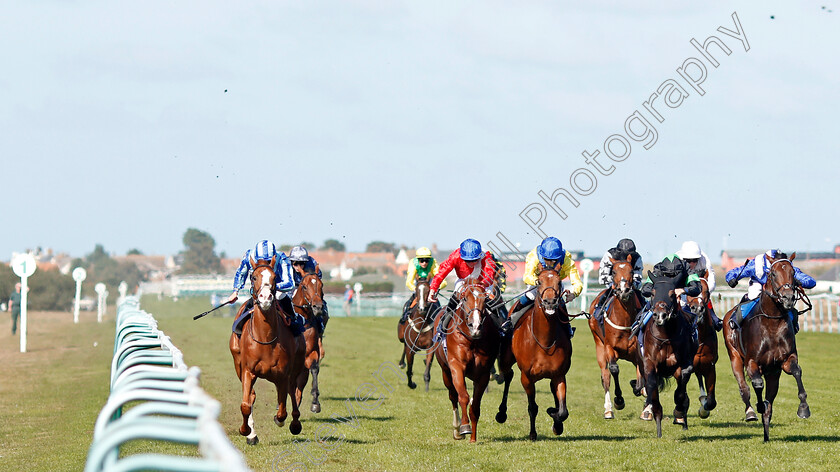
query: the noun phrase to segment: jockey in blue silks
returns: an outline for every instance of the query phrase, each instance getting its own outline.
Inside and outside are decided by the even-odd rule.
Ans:
[[[778,249],[773,249],[758,255],[746,264],[732,269],[726,273],[726,281],[730,287],[735,288],[739,280],[743,278],[749,278],[749,284],[748,291],[730,318],[730,325],[733,329],[737,329],[741,323],[750,313],[763,289],[763,285],[766,281],[772,263],[769,259],[776,259],[781,253]],[[797,282],[804,288],[810,289],[816,285],[816,281],[809,275],[794,267],[794,276]],[[788,313],[794,327],[794,332],[798,331],[798,316],[794,316],[793,312]]]
[[[319,279],[323,277],[318,263],[308,252],[304,246],[295,246],[290,250],[289,259],[291,261],[294,286],[294,291],[290,297],[293,297],[303,278],[308,274],[316,274]],[[324,300],[322,319],[323,317],[323,326],[316,327],[321,333],[324,329],[329,318],[327,303]]]
[[[235,302],[238,298],[238,293],[243,287],[254,269],[251,265],[251,259],[258,265],[262,262],[268,262],[275,258],[274,268],[276,288],[276,300],[284,312],[289,316],[293,316],[293,323],[303,324],[294,315],[291,299],[288,294],[294,287],[291,264],[285,253],[276,251],[275,245],[270,240],[262,240],[252,249],[246,251],[234,276],[233,291],[228,298],[229,303]],[[252,304],[253,300],[249,298],[247,304]],[[249,313],[247,306],[243,314]],[[239,319],[233,323],[235,327],[238,323]],[[296,329],[292,329],[298,334]]]

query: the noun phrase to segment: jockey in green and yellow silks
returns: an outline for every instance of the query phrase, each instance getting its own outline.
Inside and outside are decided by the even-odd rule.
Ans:
[[[422,247],[416,250],[416,257],[409,261],[406,279],[406,286],[410,291],[415,292],[417,280],[426,280],[430,282],[434,276],[438,273],[439,267],[432,255],[431,251],[427,247]],[[404,323],[408,318],[409,311],[417,295],[413,292],[408,301],[405,303],[402,316],[400,320],[400,324]],[[430,308],[430,313],[436,313],[440,308],[439,302],[435,302],[437,305]],[[441,283],[441,288],[445,287],[447,283],[445,280]]]

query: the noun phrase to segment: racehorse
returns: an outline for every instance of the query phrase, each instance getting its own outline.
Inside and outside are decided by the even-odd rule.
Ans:
[[[453,436],[457,441],[469,433],[471,442],[475,442],[482,398],[490,379],[490,368],[497,358],[500,340],[500,334],[492,320],[488,321],[490,315],[485,308],[486,295],[484,287],[474,278],[465,279],[460,294],[460,300],[453,313],[442,342],[437,345],[434,352],[442,371],[443,382],[448,390],[453,409]],[[465,377],[473,380],[473,396],[471,399],[465,383]],[[435,327],[441,322],[442,316],[437,316]],[[459,405],[461,410],[460,420],[458,413]]]
[[[614,419],[609,390],[612,376],[615,382],[615,408],[622,411],[625,404],[619,382],[619,368],[617,360],[622,359],[632,363],[636,371],[636,383],[630,382],[636,397],[642,394],[644,383],[639,370],[640,360],[636,337],[630,334],[631,326],[642,306],[633,288],[633,275],[632,256],[628,255],[627,261],[611,259],[614,291],[616,296],[604,311],[604,323],[603,327],[593,316],[589,320],[589,326],[595,342],[597,361],[601,369],[601,380],[604,391],[604,419]],[[594,312],[598,302],[596,298],[590,306],[590,313]]]
[[[752,315],[743,321],[740,330],[730,328],[729,321],[735,308],[726,313],[724,325],[724,339],[730,358],[732,370],[739,387],[742,399],[746,407],[746,421],[756,421],[756,416],[750,404],[750,393],[745,380],[745,368],[757,396],[756,409],[761,415],[764,428],[764,442],[769,441],[769,428],[772,415],[772,405],[777,393],[781,371],[793,376],[797,383],[800,403],[797,414],[800,418],[807,418],[811,415],[802,381],[793,327],[788,316],[789,312],[800,314],[794,307],[800,298],[806,303],[806,312],[810,307],[810,302],[794,276],[795,272],[792,263],[796,254],[792,254],[789,259],[783,252],[774,259],[768,259],[771,263],[766,280]],[[766,385],[766,400],[762,401],[762,394]]]
[[[700,418],[708,418],[711,412],[716,406],[715,391],[716,373],[715,364],[718,359],[718,340],[716,331],[713,326],[711,316],[711,305],[709,287],[707,282],[708,272],[707,270],[700,281],[702,288],[701,294],[696,297],[687,296],[686,301],[690,312],[694,318],[698,334],[698,349],[693,361],[694,373],[698,380],[700,391],[698,414]]]
[[[231,336],[229,344],[236,372],[242,383],[242,401],[240,406],[243,422],[239,429],[240,434],[247,437],[247,444],[252,445],[258,444],[258,438],[254,429],[252,410],[256,395],[254,385],[257,378],[263,378],[275,384],[277,392],[278,409],[273,421],[281,428],[287,418],[286,403],[287,394],[291,397],[292,411],[292,421],[288,429],[294,435],[300,434],[302,427],[299,419],[300,413],[295,388],[296,380],[303,366],[304,344],[301,339],[295,337],[279,313],[276,301],[275,274],[273,268],[275,264],[275,257],[270,262],[250,263],[254,268],[251,275],[253,307],[253,314],[243,325],[241,338],[234,332]]]
[[[404,344],[401,362],[401,367],[407,360],[407,369],[406,374],[409,388],[413,389],[417,387],[412,378],[415,353],[421,350],[426,350],[425,369],[423,376],[426,391],[429,391],[431,363],[434,353],[432,349],[433,343],[433,319],[434,313],[430,313],[432,305],[427,302],[429,291],[429,281],[424,278],[417,280],[413,304],[409,310],[409,317],[405,323],[398,324],[397,333],[399,341]]]
[[[557,436],[563,433],[563,423],[569,416],[566,404],[566,374],[571,366],[572,345],[565,324],[569,324],[569,317],[565,304],[561,302],[562,296],[562,287],[560,275],[554,269],[544,269],[538,274],[537,291],[534,303],[525,313],[514,328],[509,349],[504,349],[500,359],[500,370],[504,375],[505,382],[503,396],[496,419],[499,423],[505,423],[507,416],[507,401],[509,388],[513,374],[512,366],[515,360],[521,373],[521,383],[528,397],[528,411],[530,418],[530,440],[537,440],[535,421],[538,411],[538,406],[535,400],[536,392],[536,382],[542,379],[550,379],[551,391],[555,400],[555,406],[547,409],[547,413],[553,420],[552,432]]]
[[[326,322],[324,318],[325,313],[323,295],[323,285],[321,280],[317,275],[317,267],[314,272],[304,275],[292,300],[295,312],[303,316],[306,320],[306,328],[303,334],[306,346],[305,351],[304,369],[300,372],[297,383],[298,389],[297,403],[302,404],[302,395],[310,374],[312,378],[311,394],[312,396],[311,411],[318,414],[321,410],[319,399],[318,377],[320,368],[320,363],[325,354],[322,340],[323,332]]]
[[[684,430],[688,428],[686,415],[689,405],[689,399],[686,393],[686,386],[693,370],[693,363],[697,348],[697,343],[693,337],[693,328],[677,302],[675,296],[675,285],[678,279],[663,276],[655,277],[649,270],[648,275],[653,283],[653,291],[651,296],[652,320],[644,330],[641,349],[642,369],[644,373],[647,397],[646,404],[651,406],[656,425],[657,437],[661,437],[661,423],[663,412],[659,397],[660,390],[664,387],[666,378],[673,376],[677,381],[677,388],[674,394],[674,424],[681,424]]]

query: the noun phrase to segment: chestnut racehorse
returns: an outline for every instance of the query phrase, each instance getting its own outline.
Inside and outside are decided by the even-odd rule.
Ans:
[[[538,275],[536,294],[534,304],[527,310],[514,328],[509,349],[504,349],[500,359],[500,369],[505,378],[504,393],[496,418],[499,423],[504,423],[507,416],[507,401],[509,388],[513,374],[512,366],[515,360],[521,373],[521,382],[528,398],[528,411],[530,418],[530,440],[536,440],[537,436],[535,425],[538,408],[536,401],[536,382],[542,379],[550,379],[550,387],[556,403],[546,411],[553,420],[552,432],[556,435],[562,434],[564,421],[569,417],[566,405],[566,374],[571,366],[572,345],[565,325],[570,322],[566,306],[562,301],[563,290],[560,277],[556,270],[544,269]]]
[[[792,265],[795,253],[788,259],[784,253],[779,253],[776,259],[770,259],[771,264],[760,296],[751,316],[742,322],[741,330],[733,330],[728,324],[735,307],[726,314],[724,322],[724,339],[730,358],[732,370],[739,387],[742,399],[746,407],[746,421],[757,420],[750,404],[750,393],[744,376],[745,368],[757,396],[756,410],[761,414],[764,428],[764,441],[769,441],[769,427],[772,415],[772,405],[778,391],[779,379],[782,371],[794,377],[797,383],[800,403],[797,414],[801,418],[807,418],[811,415],[802,381],[793,327],[788,316],[789,312],[800,314],[795,307],[797,300],[802,299],[810,309],[810,302],[795,278],[795,271]],[[762,393],[766,386],[766,400],[762,402]]]
[[[618,360],[622,359],[631,363],[636,370],[636,383],[631,385],[636,396],[641,395],[644,383],[639,370],[640,361],[636,337],[631,335],[631,326],[642,306],[634,288],[632,256],[628,255],[626,261],[612,259],[612,274],[615,297],[604,311],[604,323],[603,328],[594,317],[590,317],[589,324],[595,343],[597,361],[601,369],[601,380],[604,391],[604,419],[613,419],[614,415],[610,398],[611,375],[615,382],[615,407],[619,410],[624,409],[625,403],[620,386]],[[590,306],[590,313],[594,312],[597,302],[596,298]]]
[[[460,299],[444,335],[443,342],[438,344],[435,349],[435,356],[441,368],[443,383],[447,387],[453,410],[454,439],[462,439],[464,435],[470,434],[470,442],[475,442],[482,397],[490,380],[490,370],[498,355],[500,335],[485,307],[486,296],[484,287],[474,277],[465,280],[460,293]],[[473,382],[473,396],[471,399],[464,380],[469,377]],[[437,316],[435,328],[441,321],[442,316]],[[459,404],[461,411],[460,420],[458,413]]]
[[[652,320],[644,330],[641,356],[647,394],[646,405],[651,405],[654,419],[656,423],[657,437],[661,437],[661,423],[663,412],[658,393],[664,385],[667,377],[673,376],[677,381],[677,387],[674,396],[674,423],[682,425],[684,430],[688,428],[686,416],[689,405],[689,399],[686,393],[686,386],[693,370],[693,363],[697,348],[697,343],[693,337],[693,327],[676,301],[675,292],[677,277],[671,278],[663,276],[655,277],[649,270],[648,275],[653,283],[653,291],[651,296]]]
[[[715,392],[716,374],[715,364],[718,359],[718,342],[717,333],[713,326],[711,315],[711,304],[709,288],[707,281],[708,270],[701,278],[702,292],[696,297],[686,296],[687,305],[694,319],[698,334],[698,349],[693,361],[694,371],[699,384],[700,392],[698,414],[700,418],[708,418],[711,412],[716,406]]]
[[[242,401],[240,406],[243,422],[239,430],[240,434],[247,437],[247,444],[252,445],[259,443],[254,428],[252,410],[256,395],[254,385],[257,378],[263,378],[275,384],[277,394],[278,408],[274,420],[277,425],[282,427],[287,417],[286,404],[287,394],[291,398],[292,408],[292,421],[289,427],[290,432],[295,435],[301,432],[299,405],[294,391],[297,378],[303,364],[304,344],[301,338],[295,336],[281,317],[276,300],[275,274],[274,270],[275,260],[273,257],[270,262],[251,263],[253,270],[251,275],[253,306],[253,315],[243,324],[241,337],[232,332],[229,344],[236,372],[242,383]]]
[[[304,365],[297,380],[298,393],[297,402],[302,405],[302,395],[310,374],[312,378],[311,394],[312,396],[311,411],[318,414],[321,410],[319,399],[318,377],[320,368],[320,363],[324,356],[324,351],[322,339],[323,333],[319,328],[324,328],[326,321],[323,317],[325,304],[323,297],[323,285],[321,280],[317,275],[317,267],[314,273],[306,274],[301,281],[292,300],[295,312],[303,316],[306,320],[306,328],[303,335],[306,344]]]
[[[433,319],[434,313],[430,313],[432,305],[427,300],[429,293],[429,281],[424,278],[416,280],[415,295],[413,303],[409,310],[409,316],[406,322],[398,325],[397,335],[400,342],[404,344],[402,357],[407,363],[406,374],[409,388],[413,389],[417,386],[412,379],[415,353],[421,350],[426,350],[425,369],[423,376],[426,391],[429,391],[431,363],[434,353],[432,349],[433,345]]]

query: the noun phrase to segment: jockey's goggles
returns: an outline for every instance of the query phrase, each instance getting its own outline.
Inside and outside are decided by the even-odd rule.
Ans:
[[[429,258],[418,258],[418,262],[421,263],[429,263],[431,259]]]

